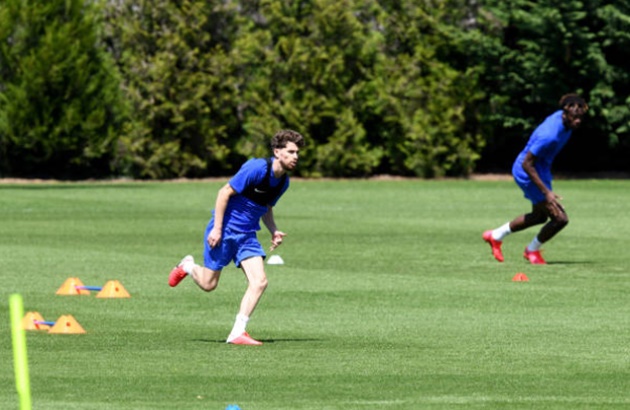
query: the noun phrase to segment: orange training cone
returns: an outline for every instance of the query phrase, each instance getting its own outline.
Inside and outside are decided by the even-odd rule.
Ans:
[[[48,330],[50,327],[50,325],[39,322],[44,322],[42,315],[38,312],[27,312],[22,320],[21,324],[24,330]]]
[[[56,292],[57,295],[89,295],[91,291],[83,289],[77,289],[77,286],[84,286],[80,279],[73,277],[68,278]]]
[[[530,281],[526,274],[522,273],[517,273],[512,279],[512,281],[518,282],[516,281],[523,282]]]
[[[130,298],[130,295],[120,282],[117,280],[111,280],[106,283],[101,290],[96,296],[98,298]]]
[[[85,334],[86,332],[84,329],[76,320],[72,315],[62,315],[55,323],[55,324],[51,329],[50,327],[49,333],[54,334]]]

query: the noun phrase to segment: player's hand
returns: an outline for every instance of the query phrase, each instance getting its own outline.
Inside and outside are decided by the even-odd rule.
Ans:
[[[283,237],[287,235],[286,234],[280,231],[275,231],[272,236],[272,244],[270,248],[270,251],[274,251],[283,241]]]
[[[546,194],[546,205],[547,209],[552,216],[558,216],[566,213],[561,203],[559,202],[562,198],[551,191]]]
[[[222,233],[220,229],[217,229],[213,228],[208,235],[207,240],[208,243],[211,248],[213,248],[219,244],[221,240],[222,236]]]

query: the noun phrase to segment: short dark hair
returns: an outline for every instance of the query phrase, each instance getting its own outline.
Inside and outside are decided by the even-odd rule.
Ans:
[[[287,143],[291,142],[295,143],[298,147],[302,148],[305,144],[304,137],[299,133],[295,131],[286,129],[288,130],[279,130],[273,137],[271,141],[271,148],[273,149],[286,147]]]
[[[566,94],[562,96],[559,102],[559,106],[563,111],[567,112],[571,111],[572,112],[581,111],[581,114],[584,114],[589,108],[585,100],[577,94],[573,93],[569,93],[571,94]]]

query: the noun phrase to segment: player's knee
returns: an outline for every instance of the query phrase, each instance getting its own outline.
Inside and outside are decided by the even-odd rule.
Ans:
[[[266,289],[268,285],[268,281],[266,277],[261,277],[251,281],[250,283],[250,287],[255,288],[257,291],[262,292]]]
[[[216,289],[218,284],[218,281],[214,280],[210,280],[200,283],[200,287],[203,288],[201,289],[207,292],[210,292]]]
[[[569,223],[569,219],[567,215],[563,213],[564,214],[562,214],[555,218],[554,222],[556,226],[560,229],[564,228]]]
[[[526,215],[525,219],[527,223],[529,226],[543,224],[547,221],[548,218],[546,214],[541,212],[534,212],[527,215]]]
[[[568,217],[565,213],[561,213],[551,217],[550,225],[552,226],[554,231],[557,232],[565,228],[569,221]]]
[[[258,284],[258,285],[261,290],[265,290],[268,286],[268,281],[266,277],[265,276]]]
[[[205,284],[201,286],[202,290],[204,290],[206,292],[210,292],[216,289],[216,285],[209,284]]]
[[[548,219],[546,215],[542,214],[536,214],[534,217],[534,223],[537,224],[541,224],[545,223]]]

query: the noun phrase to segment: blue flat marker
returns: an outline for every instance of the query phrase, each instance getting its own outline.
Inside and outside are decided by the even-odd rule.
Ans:
[[[102,287],[94,286],[75,286],[76,289],[81,290],[97,291],[101,291],[102,289]]]
[[[35,321],[33,322],[37,325],[43,325],[54,326],[56,322],[48,321]]]

